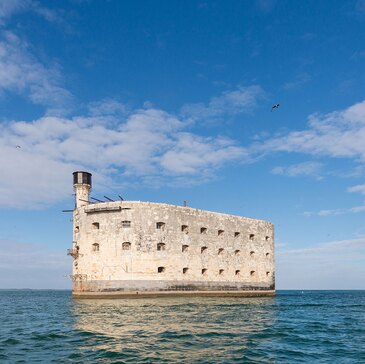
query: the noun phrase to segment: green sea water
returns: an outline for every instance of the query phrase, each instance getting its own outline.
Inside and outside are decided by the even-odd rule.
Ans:
[[[275,298],[183,298],[96,300],[72,300],[70,291],[1,290],[0,295],[1,319],[0,324],[0,363],[7,363],[365,363],[365,291],[279,291]]]

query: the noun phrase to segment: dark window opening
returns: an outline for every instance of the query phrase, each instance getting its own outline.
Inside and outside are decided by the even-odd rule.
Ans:
[[[223,248],[219,248],[218,253],[218,255],[222,255],[224,251],[224,249]]]
[[[158,243],[157,246],[157,251],[164,251],[166,246],[165,243]]]
[[[182,248],[182,252],[187,252],[189,247],[189,245],[183,245]]]
[[[251,251],[250,254],[251,257],[254,257],[255,253],[254,251]]]
[[[184,268],[183,269],[183,274],[187,274],[189,270],[189,269],[190,268],[186,267]]]
[[[236,276],[240,276],[240,270],[235,270],[235,274]]]
[[[205,268],[203,269],[202,270],[202,275],[207,275],[207,269]]]
[[[219,269],[219,275],[223,275],[224,273],[224,269]]]
[[[224,234],[224,230],[218,230],[218,236],[222,236]]]
[[[122,227],[125,228],[130,228],[131,226],[131,221],[122,221]]]
[[[200,232],[202,234],[206,234],[207,232],[207,228],[205,227],[201,227]]]
[[[269,258],[270,254],[268,253],[266,253],[266,258]]]
[[[162,267],[158,267],[158,273],[164,273],[166,268],[161,266]]]
[[[240,236],[240,232],[235,232],[234,235],[235,238],[238,238]]]
[[[254,240],[255,234],[249,234],[249,238],[250,240]]]
[[[78,233],[79,231],[79,226],[76,226],[75,229],[75,233]]]
[[[267,235],[265,238],[266,241],[269,241],[270,239],[269,235],[268,237]]]
[[[157,222],[156,225],[156,229],[164,230],[165,228],[165,223],[163,222]]]
[[[256,273],[255,271],[251,271],[250,274],[251,277],[253,277],[257,274]]]
[[[94,243],[92,246],[92,250],[95,252],[99,252],[99,244],[98,243]]]
[[[266,276],[270,276],[270,272],[268,270],[266,273]]]
[[[122,250],[130,250],[131,248],[131,243],[129,242],[123,242],[122,245]]]
[[[207,247],[205,246],[201,248],[201,254],[205,253],[207,251]]]
[[[188,226],[186,225],[182,225],[181,227],[181,231],[185,233],[188,233]]]
[[[238,256],[239,254],[240,256],[240,250],[235,250],[234,254]]]
[[[98,229],[100,228],[100,224],[97,222],[93,222],[95,223],[92,223],[93,228],[97,230]]]

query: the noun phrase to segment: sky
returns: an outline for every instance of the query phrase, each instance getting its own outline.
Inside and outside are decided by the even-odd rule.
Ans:
[[[152,201],[183,205],[185,199],[191,207],[272,221],[275,226],[276,289],[365,289],[365,0],[279,1],[271,0],[233,1],[118,1],[68,0],[62,1],[0,0],[0,288],[70,288],[71,258],[65,254],[72,243],[71,214],[61,212],[74,206],[72,171],[87,170],[93,174],[93,196],[97,198],[122,196],[128,200]],[[271,106],[278,103],[280,107],[271,112]]]

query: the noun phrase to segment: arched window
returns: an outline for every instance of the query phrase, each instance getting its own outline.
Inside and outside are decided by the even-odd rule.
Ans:
[[[223,248],[219,248],[218,253],[218,255],[223,255],[224,249]]]
[[[266,253],[266,258],[269,258],[270,256],[270,254],[268,253]]]
[[[129,242],[123,242],[122,245],[122,250],[130,250],[131,248],[131,243]]]
[[[251,251],[250,254],[251,257],[254,257],[255,253],[254,251]]]
[[[164,251],[166,246],[165,243],[158,243],[157,246],[157,251]]]
[[[75,233],[79,233],[79,226],[76,226],[75,229]]]
[[[255,277],[256,276],[256,272],[255,271],[251,271],[250,274],[251,277]]]
[[[201,254],[205,253],[207,251],[207,247],[205,246],[204,245],[201,249]]]
[[[93,245],[92,243],[92,248],[93,252],[99,252],[99,244],[98,243],[94,243]]]
[[[219,275],[223,275],[224,273],[224,269],[219,269]]]
[[[266,273],[267,278],[268,277],[270,276],[270,272],[268,270]]]
[[[223,236],[224,232],[224,230],[218,230],[218,236]]]
[[[203,273],[201,274],[205,276],[206,274],[207,276],[207,268],[203,268],[201,272]]]
[[[189,248],[189,245],[182,245],[182,252],[187,252]]]
[[[159,267],[158,268],[158,273],[164,273],[166,269],[167,268],[161,266]]]
[[[235,270],[235,276],[240,276],[240,270]]]
[[[234,254],[237,256],[241,255],[240,254],[240,250],[235,250]]]

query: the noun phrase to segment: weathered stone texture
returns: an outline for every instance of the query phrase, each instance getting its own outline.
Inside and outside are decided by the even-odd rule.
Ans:
[[[252,291],[259,290],[272,292],[275,288],[274,251],[274,228],[270,222],[189,208],[158,203],[120,201],[114,202],[80,205],[74,212],[73,250],[74,254],[73,271],[73,295],[89,293],[112,292],[129,293],[133,292],[220,291]],[[84,198],[86,192],[82,190]]]

